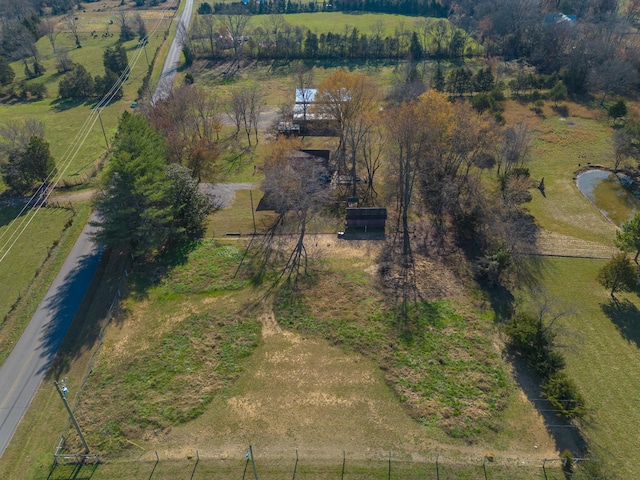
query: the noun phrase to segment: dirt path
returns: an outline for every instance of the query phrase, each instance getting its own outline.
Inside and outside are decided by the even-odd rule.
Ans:
[[[607,245],[602,244],[564,235],[550,231],[542,230],[538,236],[538,247],[541,255],[548,256],[575,257],[582,258],[609,259],[617,250],[613,244]]]
[[[95,189],[90,189],[88,190],[83,190],[75,192],[67,192],[59,194],[55,194],[50,197],[49,201],[63,203],[70,202],[85,201],[90,200],[96,196],[99,190]]]

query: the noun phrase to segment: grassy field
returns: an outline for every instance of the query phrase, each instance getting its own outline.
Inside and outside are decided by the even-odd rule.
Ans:
[[[0,364],[10,352],[32,314],[74,243],[87,220],[90,208],[88,204],[75,204],[75,212],[64,208],[47,208],[41,209],[23,237],[15,245],[0,265],[0,283],[3,287],[0,296],[0,313],[3,319],[0,325]],[[0,236],[10,227],[7,221],[12,221],[21,210],[16,207],[1,207],[0,218],[3,224],[0,228]],[[13,229],[1,239],[4,244],[15,230]],[[20,222],[22,217],[18,217],[17,222]]]
[[[393,327],[381,312],[386,310],[369,269],[377,259],[376,250],[362,251],[346,264],[338,243],[326,250],[317,282],[303,298],[318,320],[314,322],[298,302],[290,309],[280,300],[272,313],[267,302],[257,302],[264,291],[248,286],[246,273],[233,277],[241,252],[233,245],[206,241],[199,246],[172,255],[130,277],[128,298],[104,338],[104,344],[90,367],[92,372],[77,413],[92,448],[106,453],[107,465],[82,467],[81,471],[95,478],[174,478],[195,472],[195,477],[235,478],[244,467],[243,457],[248,444],[254,445],[258,470],[262,478],[279,478],[291,472],[294,449],[300,450],[300,475],[321,479],[341,468],[342,450],[348,455],[345,471],[349,478],[384,478],[388,473],[387,453],[391,451],[393,478],[420,478],[435,469],[434,458],[439,453],[441,478],[475,478],[482,473],[483,455],[490,451],[496,460],[487,467],[493,478],[540,478],[542,455],[553,455],[553,444],[530,405],[512,391],[496,351],[486,344],[491,321],[459,316],[446,301],[425,306],[426,331],[434,331],[422,350],[418,343],[399,339],[398,358],[388,358],[389,348],[379,343]],[[76,450],[76,434],[65,429],[59,401],[44,384],[34,402],[39,408],[30,412],[0,465],[10,475],[28,463],[27,478],[62,478],[70,469],[60,466],[50,475],[50,452],[59,437],[53,432],[66,432],[68,452]],[[79,335],[64,346],[62,355],[74,358],[67,375],[73,396],[95,347],[95,335]],[[412,420],[409,394],[422,390],[438,392],[422,409],[431,412],[422,425]],[[446,435],[444,422],[468,420],[475,415],[473,440]],[[496,420],[489,402],[505,402],[505,421],[486,430],[487,418]],[[388,385],[396,369],[401,369],[411,384],[400,384],[407,398]],[[33,431],[45,410],[56,418],[46,426],[48,437]],[[447,390],[464,389],[464,405],[449,405]],[[426,353],[450,366],[441,376],[437,365],[419,358]],[[344,311],[356,296],[364,295],[359,314]],[[429,379],[433,373],[437,386],[415,383],[415,378]],[[108,300],[111,296],[92,289],[94,297]],[[196,450],[202,459],[196,466],[193,460]],[[154,471],[155,450],[161,459]],[[424,372],[416,368],[416,363],[429,366]],[[449,409],[449,419],[439,416]],[[37,452],[36,461],[25,462]],[[468,382],[481,376],[484,382]]]
[[[577,313],[562,320],[559,340],[568,362],[567,370],[586,398],[589,414],[582,430],[587,438],[594,454],[615,469],[615,478],[638,478],[639,468],[636,459],[640,453],[635,434],[640,427],[640,417],[635,414],[634,400],[640,388],[640,384],[635,367],[640,359],[640,301],[635,294],[621,295],[619,306],[614,304],[608,294],[595,280],[598,270],[605,263],[594,259],[548,259],[543,283],[550,294],[559,299],[563,304],[574,308]]]
[[[565,119],[560,117],[548,106],[544,108],[544,117],[537,116],[529,110],[529,105],[510,101],[506,111],[507,120],[515,123],[522,119],[526,120],[533,139],[529,167],[533,179],[538,182],[544,177],[545,197],[537,190],[533,190],[533,200],[527,207],[535,217],[538,225],[545,229],[565,235],[603,243],[610,243],[615,235],[615,227],[601,215],[577,189],[574,178],[580,169],[590,165],[612,166],[612,147],[609,139],[612,131],[610,126],[598,118],[600,113],[572,104],[568,109],[573,111],[573,115]]]
[[[563,318],[560,327],[560,344],[568,363],[567,370],[586,399],[589,414],[581,430],[588,441],[593,454],[615,470],[615,478],[636,478],[640,473],[635,459],[640,453],[637,442],[629,436],[637,430],[639,419],[630,403],[639,387],[634,368],[638,360],[640,340],[640,302],[635,294],[623,296],[619,305],[612,303],[608,293],[594,280],[604,261],[573,258],[548,258],[542,264],[540,284],[544,286],[551,297],[558,299],[562,308],[573,309],[577,314]],[[576,115],[562,119],[545,109],[546,118],[532,117],[525,110],[526,106],[508,110],[511,114],[520,118],[528,116],[534,137],[531,167],[532,176],[536,179],[545,178],[546,199],[536,190],[530,208],[539,226],[565,235],[611,245],[616,229],[579,192],[574,181],[576,171],[590,165],[611,166],[610,126],[599,111],[587,110],[573,103],[568,108]]]
[[[87,118],[95,102],[62,101],[57,98],[59,81],[62,77],[56,70],[56,57],[47,38],[43,37],[36,43],[46,72],[43,76],[27,82],[45,83],[49,96],[41,100],[24,101],[14,98],[0,99],[0,118],[19,122],[36,117],[45,124],[45,138],[50,144],[52,153],[62,171],[66,161],[70,162],[64,177],[72,181],[92,171],[93,165],[106,148],[100,124],[96,123],[85,138],[75,139],[83,144],[72,159],[68,149]],[[102,54],[105,48],[116,45],[118,34],[117,24],[108,24],[115,19],[115,7],[106,11],[97,12],[89,10],[78,14],[79,30],[82,48],[76,50],[73,36],[66,31],[57,36],[56,49],[68,49],[71,60],[84,66],[93,75],[103,75]],[[124,43],[133,70],[123,87],[124,95],[122,99],[106,107],[101,114],[107,136],[111,137],[115,134],[118,118],[137,97],[137,92],[147,71],[146,58],[142,50],[136,50],[137,40]],[[170,18],[161,21],[156,32],[151,35],[146,49],[149,61],[164,41],[164,33],[169,24]],[[140,11],[144,15],[149,33],[159,20],[159,13]],[[19,61],[11,63],[16,75],[14,86],[24,79],[24,65]],[[112,36],[102,36],[108,30]],[[95,30],[96,36],[90,36]]]

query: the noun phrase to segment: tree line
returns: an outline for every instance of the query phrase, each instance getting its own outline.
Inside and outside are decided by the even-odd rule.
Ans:
[[[640,51],[635,34],[640,16],[640,2],[634,0],[624,3],[613,0],[569,0],[561,2],[522,0],[465,0],[453,2],[443,2],[451,7],[450,20],[466,31],[485,47],[486,55],[500,57],[506,60],[522,60],[545,74],[558,73],[571,94],[580,94],[596,90],[603,92],[603,102],[608,94],[624,95],[637,88],[639,77],[637,67]],[[571,18],[552,16],[559,13],[575,16]]]
[[[198,15],[192,27],[186,49],[193,55],[211,58],[237,58],[241,56],[260,59],[399,59],[410,58],[417,61],[426,58],[460,58],[469,54],[471,39],[463,30],[453,27],[445,20],[425,20],[418,24],[418,30],[409,30],[400,26],[391,34],[385,34],[381,21],[372,27],[370,33],[361,32],[357,27],[350,27],[341,32],[316,33],[307,28],[289,24],[283,15],[272,15],[261,25],[252,28],[250,15]]]
[[[308,13],[334,11],[388,13],[412,16],[437,17],[446,18],[450,9],[433,0],[341,0],[329,1],[325,0],[320,4],[315,1],[304,2],[288,0],[273,0],[261,1],[251,0],[246,3],[240,2],[215,2],[212,7],[208,2],[202,3],[197,12],[205,15],[209,13],[222,14],[237,13],[258,15],[281,14]]]

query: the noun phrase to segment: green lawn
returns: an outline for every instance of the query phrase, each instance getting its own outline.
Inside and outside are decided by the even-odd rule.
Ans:
[[[593,453],[615,469],[615,478],[639,478],[640,468],[636,460],[640,454],[636,435],[640,428],[640,416],[637,411],[636,402],[640,386],[640,378],[637,374],[637,366],[640,361],[640,300],[636,294],[620,295],[620,305],[616,306],[606,291],[595,280],[598,271],[605,262],[596,260],[555,258],[547,260],[543,283],[548,293],[576,311],[576,315],[563,318],[560,323],[559,342],[567,360],[567,371],[585,397],[589,413],[582,430],[589,441]]]
[[[22,332],[23,327],[29,319],[77,238],[89,215],[89,204],[75,204],[76,213],[64,208],[41,208],[35,218],[26,228],[25,232],[10,250],[0,265],[0,283],[3,287],[0,293],[0,364],[9,353]],[[2,235],[0,257],[9,250],[12,235],[21,231],[18,227],[23,219],[31,219],[30,215],[25,213],[11,224],[21,210],[17,207],[4,207],[0,208],[0,235]],[[20,297],[20,302],[8,318],[9,311]]]
[[[611,166],[611,145],[609,141],[612,130],[608,125],[597,120],[578,117],[569,117],[563,121],[556,115],[550,115],[532,128],[533,142],[529,167],[532,178],[539,182],[544,177],[545,197],[537,190],[533,190],[533,201],[527,206],[541,227],[562,234],[603,243],[611,242],[614,237],[615,227],[602,216],[599,212],[577,189],[574,178],[578,170],[588,164]]]

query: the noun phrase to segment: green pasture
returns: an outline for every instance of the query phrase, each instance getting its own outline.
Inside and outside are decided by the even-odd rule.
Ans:
[[[288,14],[280,16],[291,26],[298,26],[309,30],[317,35],[331,33],[350,35],[355,27],[360,32],[370,36],[378,32],[384,37],[399,34],[410,35],[414,31],[424,37],[435,21],[444,21],[448,24],[449,36],[454,32],[455,27],[445,19],[406,16],[394,14],[376,13],[330,12],[318,12],[314,13],[306,13]],[[270,15],[257,15],[252,17],[249,26],[249,33],[252,28],[260,27],[268,30],[270,23]],[[467,51],[476,54],[481,52],[481,47],[469,36],[467,46]]]
[[[376,31],[380,31],[384,36],[393,35],[396,30],[415,31],[422,30],[422,23],[427,25],[436,20],[431,18],[411,17],[401,15],[380,13],[320,12],[314,13],[300,13],[283,15],[284,20],[291,25],[307,28],[318,35],[325,33],[351,34],[353,28],[357,28],[359,32],[369,35]],[[256,26],[260,26],[264,28],[269,25],[269,16],[255,16],[252,23]]]
[[[53,246],[54,242],[58,242],[64,225],[75,216],[68,209],[41,209],[36,218],[27,228],[26,232],[16,243],[11,250],[0,264],[0,282],[3,286],[0,298],[0,313],[3,317],[8,311],[12,303],[22,294],[26,293],[27,286],[33,278],[35,272],[46,258],[48,250]],[[26,225],[33,212],[29,210],[19,216],[22,207],[13,207],[3,206],[0,210],[0,245],[5,246],[0,252],[0,257],[4,256],[14,239],[13,234],[22,231],[18,227],[22,224]]]
[[[62,77],[56,70],[56,57],[47,38],[43,37],[36,43],[41,54],[41,63],[46,67],[46,73],[41,77],[27,81],[45,83],[49,96],[41,100],[33,100],[24,101],[17,98],[0,98],[0,116],[3,122],[10,120],[21,122],[27,119],[37,118],[45,123],[45,139],[50,143],[51,151],[59,166],[59,171],[66,169],[63,178],[75,183],[83,176],[91,172],[96,161],[106,149],[103,133],[99,122],[95,122],[92,127],[86,134],[78,135],[95,104],[95,100],[84,102],[57,99],[58,83]],[[151,37],[146,47],[147,57],[143,50],[136,50],[137,40],[124,43],[130,63],[136,63],[123,87],[124,94],[122,99],[106,107],[101,114],[107,137],[111,138],[116,132],[117,120],[123,111],[130,109],[129,105],[136,100],[138,90],[147,71],[147,58],[151,61],[156,51],[164,41],[164,32],[169,20],[165,20]],[[73,36],[68,33],[59,34],[56,43],[56,49],[71,48],[69,55],[74,62],[84,65],[93,76],[104,75],[102,55],[105,48],[116,45],[118,32],[114,25],[109,25],[108,20],[100,22],[94,19],[95,23],[85,22],[80,33],[82,48],[75,50]],[[16,75],[13,87],[18,90],[17,84],[24,79],[24,66],[22,61],[11,63]],[[114,37],[102,37],[100,25],[108,25],[114,34]],[[98,38],[91,37],[92,28],[96,29]],[[147,21],[149,32],[153,28],[151,21]]]
[[[24,233],[15,244],[0,264],[0,283],[3,287],[0,292],[0,364],[9,353],[22,332],[23,327],[29,319],[77,238],[89,215],[89,204],[77,204],[75,214],[70,210],[62,208],[41,208],[34,219],[27,227],[27,223],[32,214],[26,212],[19,216],[21,208],[3,206],[0,210],[0,231],[2,246],[0,257],[9,249],[12,235],[19,232],[25,227]],[[20,302],[14,311],[7,317],[12,306],[20,298]],[[24,219],[23,227],[18,228]]]
[[[579,170],[592,165],[612,166],[612,147],[609,141],[613,130],[605,123],[592,119],[577,117],[569,117],[563,121],[558,115],[551,114],[531,129],[533,143],[529,168],[533,179],[538,182],[544,177],[545,197],[537,190],[533,190],[533,201],[527,206],[540,226],[554,232],[587,240],[605,243],[611,242],[615,235],[615,228],[577,189],[574,178]]]
[[[615,303],[601,285],[595,280],[599,269],[604,265],[604,261],[583,259],[550,258],[544,261],[544,275],[541,283],[545,286],[548,294],[561,302],[562,307],[574,309],[575,314],[564,317],[559,321],[559,345],[567,360],[567,372],[576,383],[584,396],[589,413],[581,430],[589,442],[593,454],[611,468],[612,478],[636,479],[640,474],[640,467],[636,460],[640,452],[635,433],[640,429],[640,417],[635,406],[640,383],[636,368],[640,360],[640,300],[636,294],[619,295],[619,304]]]

